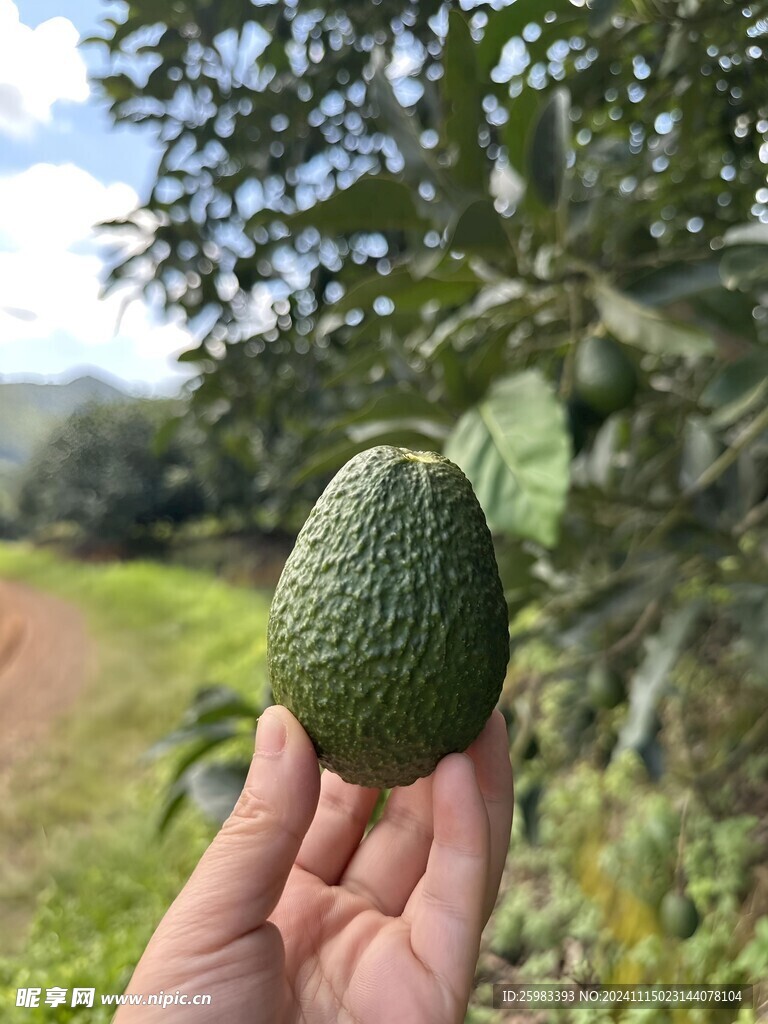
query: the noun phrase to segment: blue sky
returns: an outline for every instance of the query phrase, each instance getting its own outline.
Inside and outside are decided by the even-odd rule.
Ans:
[[[174,389],[183,378],[173,356],[192,342],[181,324],[168,321],[141,300],[126,303],[127,296],[98,297],[103,272],[103,248],[92,226],[98,221],[125,214],[145,197],[152,182],[158,156],[150,133],[134,128],[114,129],[87,76],[102,66],[103,47],[78,47],[78,38],[94,34],[113,5],[100,0],[0,0],[0,377],[72,375],[85,366],[164,390]]]

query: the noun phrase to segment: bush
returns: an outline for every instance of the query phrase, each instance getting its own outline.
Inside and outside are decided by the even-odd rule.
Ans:
[[[156,432],[167,410],[163,403],[133,402],[107,408],[93,405],[73,414],[34,456],[23,478],[19,501],[19,517],[26,530],[39,530],[56,522],[74,523],[84,540],[106,543],[127,542],[145,535],[161,523],[176,524],[205,512],[206,502],[203,489],[195,475],[191,458],[178,443],[171,443],[160,451],[155,444]]]

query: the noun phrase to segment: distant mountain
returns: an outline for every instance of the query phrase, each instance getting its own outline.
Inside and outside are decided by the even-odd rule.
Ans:
[[[44,441],[54,427],[78,409],[92,402],[103,404],[127,401],[131,396],[112,385],[87,374],[64,384],[56,383],[6,382],[0,381],[0,475],[4,477],[21,466],[29,459],[37,445]]]

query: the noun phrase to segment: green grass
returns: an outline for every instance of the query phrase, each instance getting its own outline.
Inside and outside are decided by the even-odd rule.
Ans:
[[[20,580],[74,603],[85,612],[96,664],[73,709],[58,721],[40,748],[17,766],[0,807],[0,892],[4,921],[0,936],[0,1007],[12,1006],[17,985],[95,986],[105,992],[120,991],[155,925],[209,841],[211,831],[191,814],[182,815],[168,836],[159,840],[154,829],[166,771],[141,758],[147,747],[174,727],[194,692],[204,683],[223,682],[251,697],[260,696],[265,685],[266,622],[271,593],[231,587],[204,574],[146,563],[82,565],[21,545],[0,545],[0,578]],[[25,1020],[65,1021],[79,1011],[49,1008],[19,1011]]]

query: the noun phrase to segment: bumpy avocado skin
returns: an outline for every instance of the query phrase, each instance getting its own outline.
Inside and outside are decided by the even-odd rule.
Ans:
[[[372,787],[404,786],[432,772],[445,753],[465,750],[483,728],[499,697],[509,655],[507,610],[488,526],[468,479],[453,463],[439,455],[380,445],[354,457],[335,476],[308,517],[277,585],[268,626],[268,662],[274,698],[294,712],[314,742],[320,762],[349,782]]]

